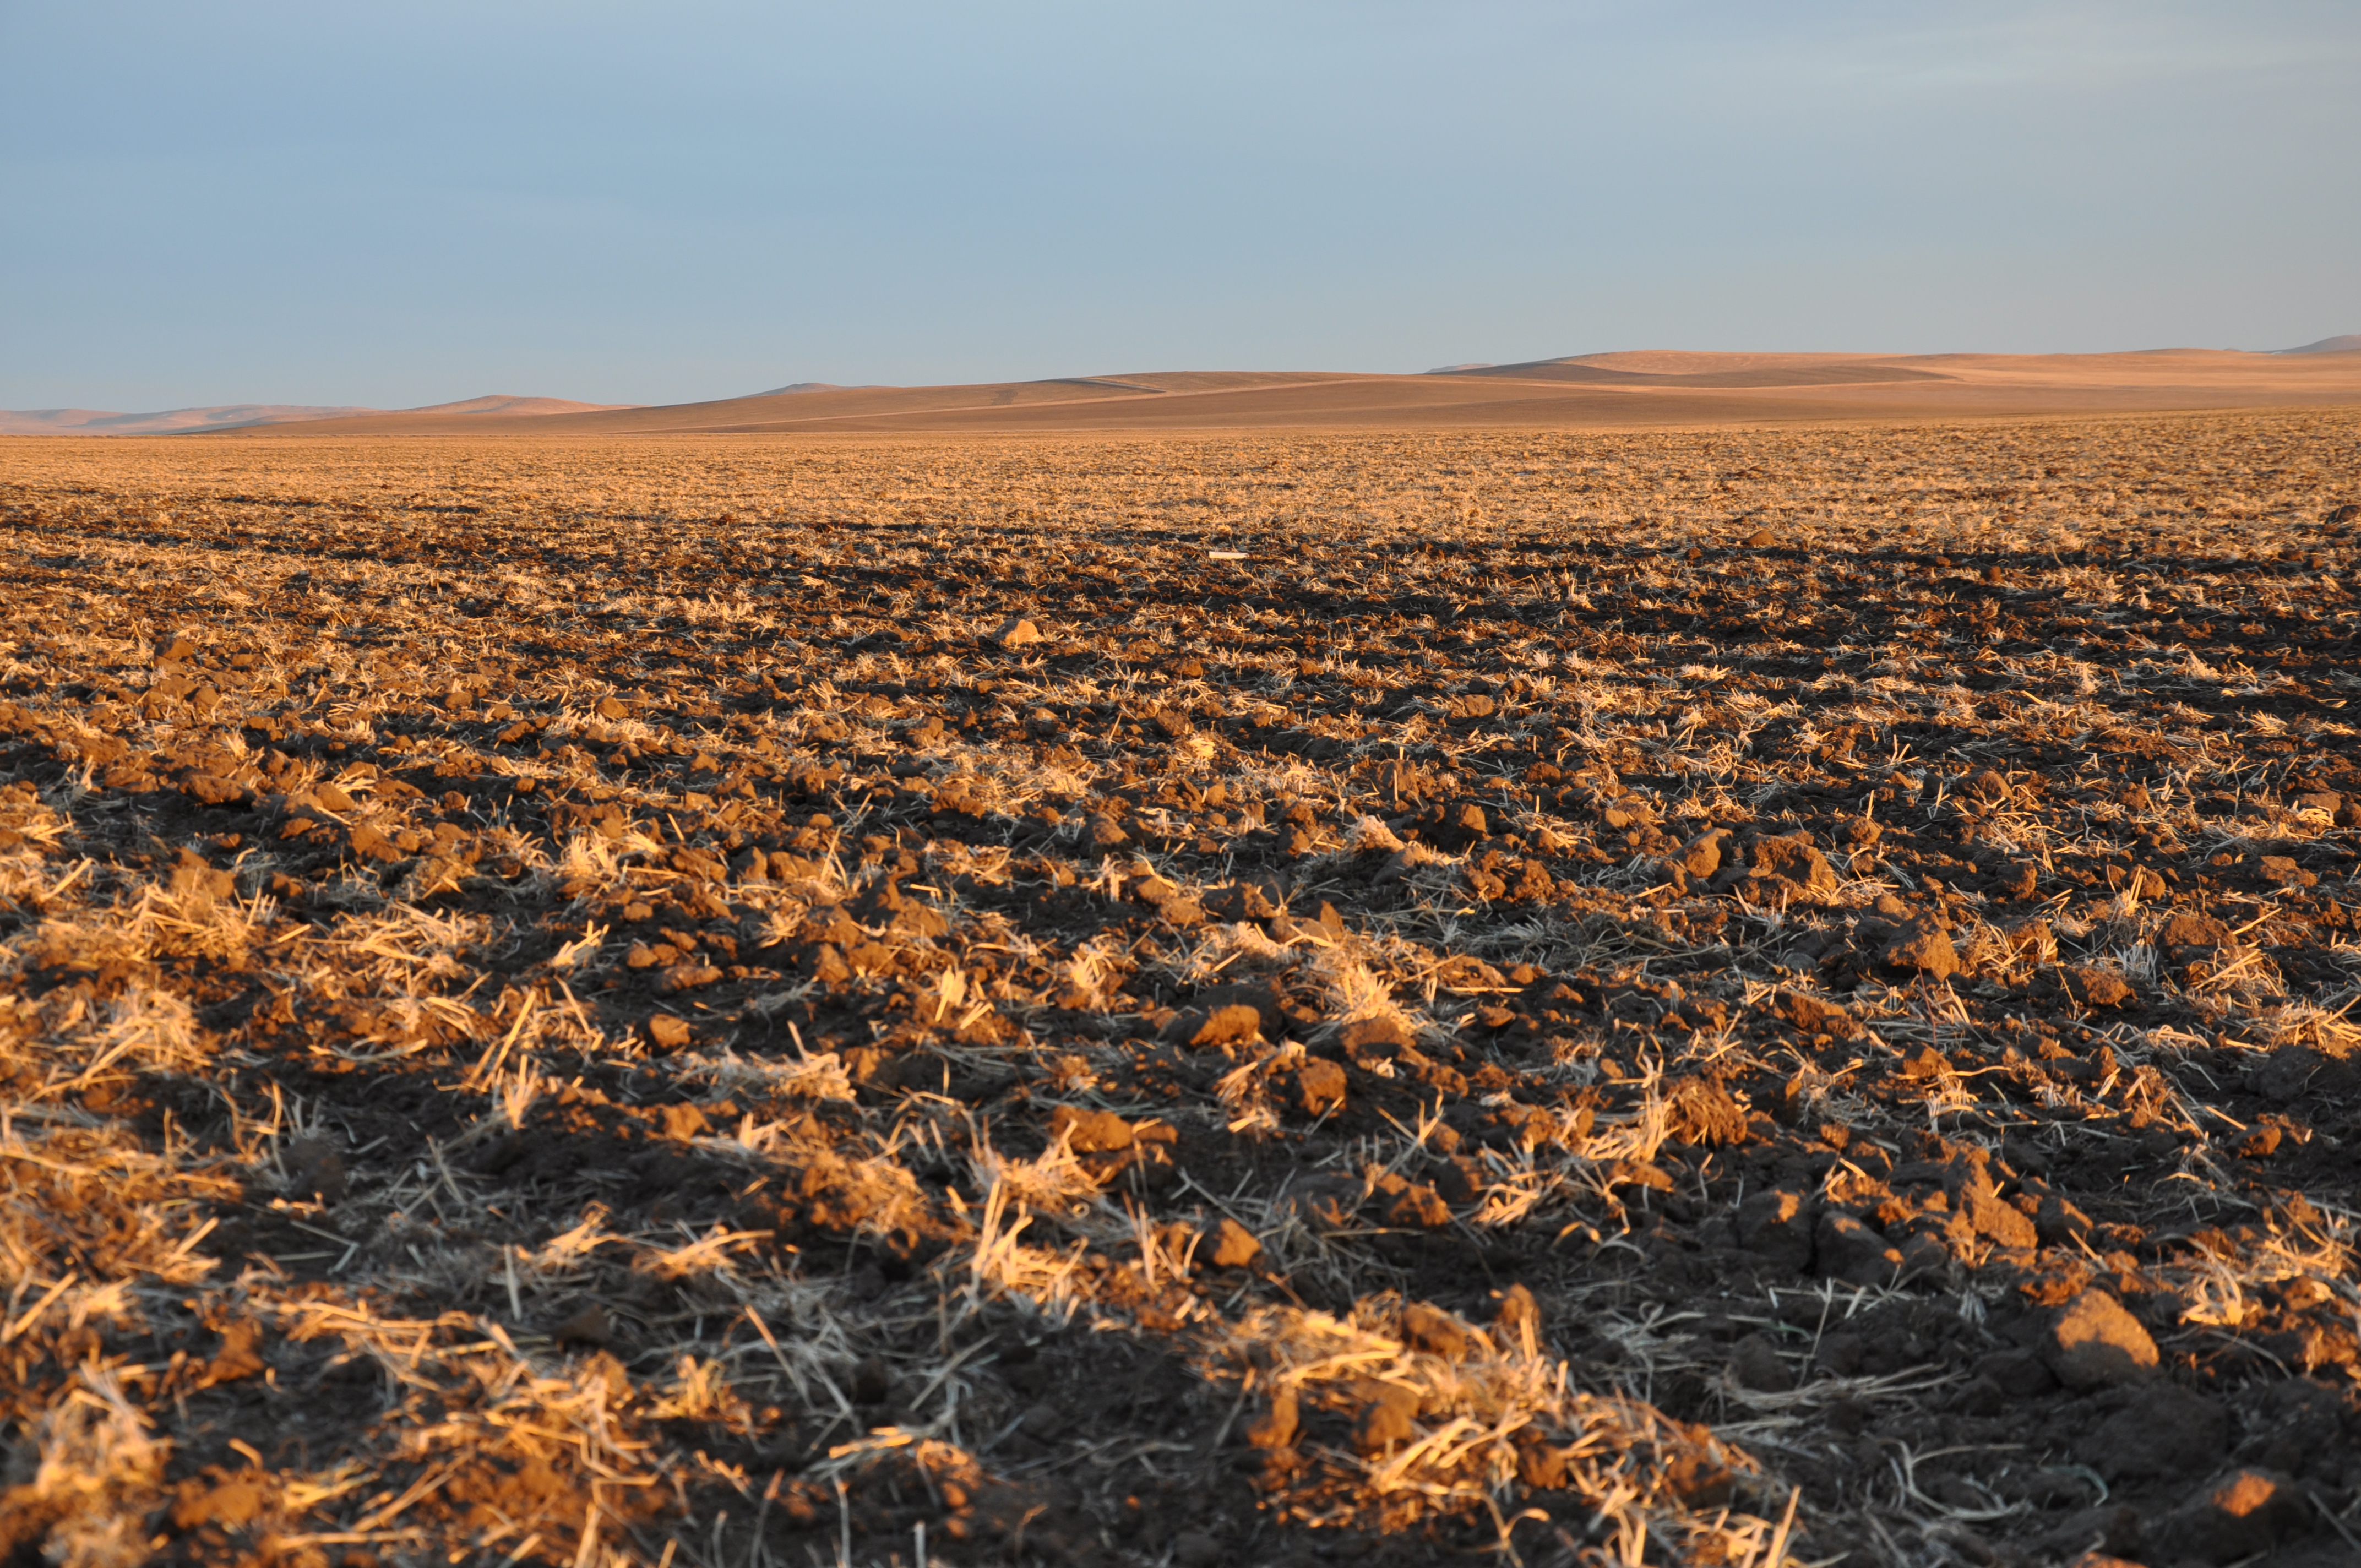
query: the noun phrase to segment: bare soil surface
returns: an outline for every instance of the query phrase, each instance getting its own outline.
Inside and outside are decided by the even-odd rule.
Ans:
[[[2361,1553],[2361,1060],[2355,569],[2361,424],[2341,412],[1908,429],[958,442],[10,442],[0,504],[0,1557],[11,1563],[1068,1563],[2334,1564]]]

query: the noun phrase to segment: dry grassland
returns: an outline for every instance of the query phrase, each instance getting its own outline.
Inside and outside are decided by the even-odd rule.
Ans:
[[[1003,441],[11,442],[0,447],[0,1555],[11,1563],[879,1564],[1699,1563],[2348,1563],[2361,1547],[2356,896],[2355,544],[2361,422],[2329,411],[1884,430]]]

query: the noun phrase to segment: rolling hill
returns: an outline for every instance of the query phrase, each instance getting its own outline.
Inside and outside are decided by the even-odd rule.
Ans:
[[[379,415],[389,411],[364,407],[234,404],[191,408],[148,413],[128,413],[76,409],[0,411],[0,434],[49,434],[115,435],[193,433]],[[492,395],[405,411],[401,413],[439,417],[543,416],[592,411],[627,405],[602,405],[552,398]]]

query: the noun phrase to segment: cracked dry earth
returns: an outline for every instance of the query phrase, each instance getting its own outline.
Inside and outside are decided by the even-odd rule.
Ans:
[[[2361,1552],[2356,853],[2356,420],[2317,412],[1927,429],[972,442],[10,442],[0,487],[0,1554],[12,1563],[1368,1563],[2332,1564]]]

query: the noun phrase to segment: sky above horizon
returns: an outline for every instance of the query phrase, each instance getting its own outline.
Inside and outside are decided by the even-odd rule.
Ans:
[[[2361,142],[2361,16],[2347,0],[2246,4],[1532,3],[807,5],[534,3],[46,6],[0,0],[0,405],[143,411],[230,401],[406,407],[495,392],[653,404],[741,395],[791,382],[930,384],[1193,368],[1394,371],[1626,349],[2081,352],[2186,345],[2271,350],[2361,329],[2361,213],[2351,167]]]

